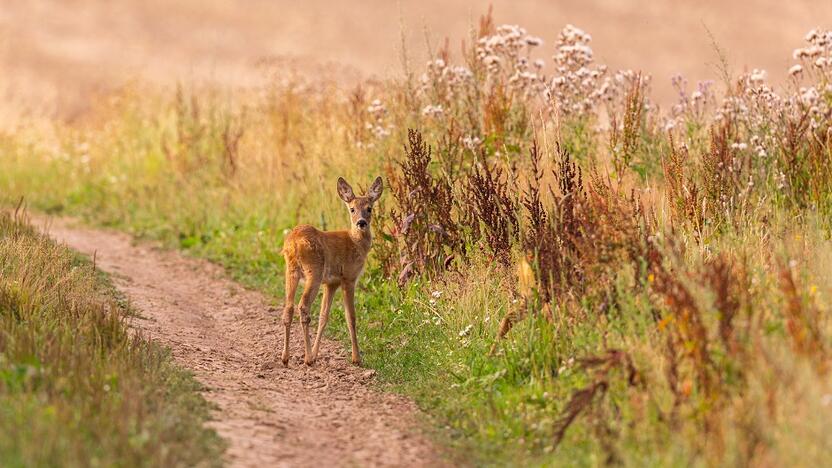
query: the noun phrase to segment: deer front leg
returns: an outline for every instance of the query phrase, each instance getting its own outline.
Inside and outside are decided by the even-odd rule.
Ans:
[[[294,300],[299,278],[297,275],[290,271],[290,267],[288,264],[285,281],[286,286],[285,291],[286,294],[282,319],[284,326],[284,343],[282,357],[283,366],[288,366],[289,356],[289,347],[291,328],[294,312]]]
[[[332,303],[335,293],[339,285],[325,284],[324,287],[318,326],[317,333],[312,350],[311,362],[315,363],[319,352],[319,348],[323,333],[327,324]]]
[[[312,358],[309,330],[309,325],[311,320],[310,313],[311,306],[318,292],[321,282],[322,277],[320,273],[306,272],[306,283],[300,301],[300,314],[302,330],[304,342],[304,362],[308,365],[312,365],[311,356]]]
[[[352,363],[359,366],[361,362],[356,332],[355,318],[354,299],[355,282],[347,282],[343,284],[344,290],[344,294],[345,316],[350,335],[352,350]]]

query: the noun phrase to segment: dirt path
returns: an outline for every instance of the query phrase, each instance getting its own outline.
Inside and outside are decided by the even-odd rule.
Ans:
[[[278,329],[278,311],[271,309],[263,295],[245,289],[226,278],[221,268],[145,244],[134,245],[126,234],[82,227],[62,219],[40,220],[35,222],[56,239],[81,252],[95,254],[98,267],[112,274],[115,285],[126,294],[143,316],[132,321],[132,325],[151,338],[171,348],[175,361],[193,371],[197,379],[207,387],[205,397],[218,406],[211,424],[230,444],[227,457],[231,466],[435,466],[441,464],[439,456],[417,429],[415,406],[407,400],[371,389],[372,371],[352,366],[338,344],[324,342],[318,362],[312,369],[302,364],[300,342],[293,343],[293,360],[288,368],[274,364],[282,337]]]

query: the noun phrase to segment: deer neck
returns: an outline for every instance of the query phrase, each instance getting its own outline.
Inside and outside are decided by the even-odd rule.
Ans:
[[[350,229],[349,233],[351,240],[355,243],[357,248],[365,254],[369,252],[372,241],[372,234],[369,227],[365,230],[354,228]]]

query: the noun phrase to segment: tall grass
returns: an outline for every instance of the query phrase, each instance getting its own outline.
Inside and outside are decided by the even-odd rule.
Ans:
[[[186,466],[219,464],[223,445],[213,431],[202,426],[208,417],[208,405],[198,393],[199,386],[188,374],[176,367],[163,349],[129,332],[124,322],[127,311],[90,263],[37,233],[17,217],[2,213],[0,217],[0,465],[9,466]]]
[[[569,25],[556,37],[553,75],[535,58],[542,42],[518,26],[498,26],[486,15],[467,41],[457,65],[447,47],[438,50],[421,75],[343,90],[325,79],[277,82],[256,96],[182,87],[173,92],[127,88],[82,122],[2,135],[0,186],[8,197],[25,196],[37,209],[63,211],[153,238],[221,263],[245,283],[280,297],[282,260],[278,253],[286,230],[301,221],[332,229],[347,222],[333,185],[338,176],[365,183],[381,172],[391,189],[378,210],[374,253],[358,294],[359,335],[367,365],[376,368],[388,384],[417,399],[459,447],[476,454],[476,463],[770,465],[823,462],[832,450],[827,439],[832,401],[829,374],[829,286],[822,280],[831,272],[828,161],[832,154],[832,34],[815,30],[794,56],[801,62],[785,89],[774,89],[758,69],[737,78],[721,91],[706,81],[689,92],[683,78],[674,78],[680,101],[665,113],[649,100],[649,76],[628,70],[612,72],[594,60],[588,33]],[[346,328],[337,320],[331,333],[343,339]]]

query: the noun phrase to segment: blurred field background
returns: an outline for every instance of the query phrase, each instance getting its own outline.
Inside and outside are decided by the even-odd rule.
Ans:
[[[547,41],[543,50],[550,50],[555,35],[568,22],[592,33],[597,59],[613,68],[639,69],[654,76],[654,99],[665,104],[675,97],[669,78],[678,73],[693,81],[713,77],[716,57],[708,29],[739,72],[746,68],[766,69],[775,84],[784,81],[791,53],[806,31],[832,18],[832,2],[805,0],[682,1],[614,0],[517,1],[362,1],[358,2],[238,0],[125,0],[117,1],[75,0],[6,1],[0,11],[0,93],[5,117],[18,115],[22,109],[72,118],[89,109],[89,98],[106,93],[135,78],[166,84],[194,80],[246,87],[262,84],[272,69],[328,70],[345,83],[373,75],[383,78],[400,75],[401,38],[403,31],[411,61],[420,66],[427,58],[425,32],[435,48],[448,36],[454,53],[480,14],[493,4],[495,16],[507,24],[518,24]]]

